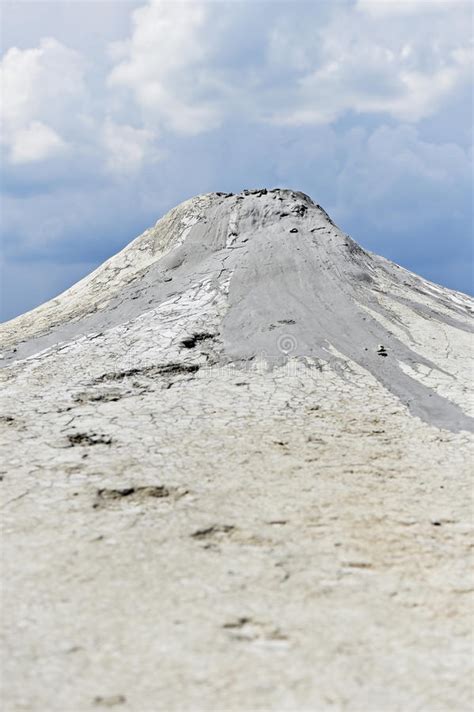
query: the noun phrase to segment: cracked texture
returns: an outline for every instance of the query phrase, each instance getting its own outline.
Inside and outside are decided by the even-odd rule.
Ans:
[[[469,710],[472,700],[470,673],[472,658],[471,457],[469,372],[471,299],[430,284],[356,246],[305,195],[289,191],[254,191],[235,196],[212,194],[184,203],[83,282],[40,309],[4,325],[2,456],[4,706],[9,710],[79,712],[107,707],[140,712],[196,710]]]

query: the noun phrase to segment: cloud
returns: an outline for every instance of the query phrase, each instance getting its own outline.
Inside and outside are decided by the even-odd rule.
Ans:
[[[393,0],[300,4],[296,13],[285,3],[274,5],[272,16],[249,3],[173,2],[152,0],[133,13],[133,27],[129,40],[112,45],[112,57],[116,63],[109,77],[109,86],[132,95],[138,106],[145,125],[160,126],[178,133],[196,134],[214,129],[234,115],[251,116],[254,120],[298,126],[331,123],[350,112],[361,114],[384,114],[400,121],[416,123],[434,113],[461,84],[470,81],[472,54],[469,29],[470,10],[467,4],[454,2],[454,12],[446,13],[446,1]],[[420,14],[424,8],[427,12],[415,22],[407,22],[407,15]],[[240,54],[234,50],[237,38],[241,45],[244,33],[246,38]]]
[[[129,40],[113,44],[110,49],[111,55],[117,62],[109,77],[109,87],[129,90],[134,97],[147,123],[158,123],[179,133],[194,134],[217,127],[219,120],[219,111],[207,95],[213,85],[209,68],[211,57],[209,35],[212,4],[197,2],[186,3],[157,0],[136,10],[133,14],[133,30]]]
[[[118,176],[139,170],[145,162],[157,160],[158,153],[155,147],[156,132],[102,115],[109,111],[108,100],[104,87],[99,85],[98,96],[93,97],[87,72],[87,62],[81,54],[53,38],[44,38],[36,48],[20,49],[13,47],[7,51],[0,64],[3,103],[1,109],[3,150],[11,170],[5,181],[5,188],[21,183],[21,167],[25,183],[41,186],[55,185],[58,181],[71,182],[70,162],[74,160],[74,174],[80,179],[91,173]],[[43,172],[30,164],[47,164],[49,168],[47,182]]]
[[[375,2],[359,1],[355,7],[336,9],[326,24],[317,34],[319,50],[317,62],[296,77],[296,88],[290,110],[279,106],[272,117],[274,121],[292,126],[330,123],[351,112],[361,115],[382,114],[399,121],[415,123],[432,115],[463,85],[471,82],[472,50],[469,28],[470,13],[468,5],[457,4],[458,12],[446,15],[446,2],[411,2],[407,0],[379,0]],[[407,13],[420,12],[422,8],[430,10],[427,14],[413,22],[407,20]],[[308,65],[300,55],[305,51],[299,44],[300,66]],[[293,35],[293,44],[297,44],[297,37]]]
[[[64,151],[66,145],[62,138],[53,130],[44,124],[38,121],[32,121],[24,128],[20,128],[12,132],[11,141],[11,148],[10,159],[13,164],[27,163],[41,160],[58,154]]]
[[[0,67],[5,98],[2,113],[8,160],[15,164],[43,161],[69,149],[101,159],[103,171],[120,174],[128,163],[131,171],[156,158],[158,134],[164,143],[167,135],[193,136],[216,129],[235,119],[292,126],[330,124],[352,113],[361,116],[379,115],[415,124],[436,113],[470,79],[472,55],[469,33],[469,7],[455,2],[456,11],[446,14],[444,2],[432,0],[423,21],[407,22],[406,13],[419,12],[426,2],[389,0],[328,3],[302,3],[297,14],[287,3],[276,3],[270,16],[265,4],[152,0],[132,12],[129,38],[109,44],[110,69],[105,86],[101,82],[101,72],[86,74],[87,64],[83,56],[54,38],[42,39],[37,48],[7,50]]]
[[[468,0],[434,0],[357,0],[356,5],[356,9],[371,15],[378,16],[404,16],[444,11],[451,12],[455,9],[467,4]]]
[[[397,56],[382,47],[373,47],[370,52],[363,51],[365,57],[357,56],[357,50],[340,54],[338,60],[327,61],[323,67],[301,79],[299,85],[297,107],[288,112],[276,113],[274,122],[291,125],[331,123],[349,111],[359,114],[381,113],[396,119],[415,123],[433,114],[444,100],[465,80],[469,78],[472,64],[472,52],[464,48],[452,53],[452,64],[431,73],[403,68],[403,49]]]
[[[156,133],[145,129],[137,129],[130,125],[118,124],[107,118],[103,126],[102,133],[102,140],[107,156],[106,160],[107,170],[116,175],[125,175],[129,176],[131,172],[135,173],[139,171],[145,161],[155,161],[159,159],[159,154],[153,145],[156,139]]]
[[[2,142],[7,151],[8,160],[15,164],[41,161],[54,156],[65,149],[69,141],[68,134],[77,120],[86,91],[84,81],[84,61],[80,55],[53,38],[44,38],[38,47],[24,50],[13,47],[6,52],[0,64],[0,79],[2,90],[1,118],[3,131]]]

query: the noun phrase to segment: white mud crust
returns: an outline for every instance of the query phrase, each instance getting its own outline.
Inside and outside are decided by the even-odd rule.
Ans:
[[[210,194],[184,202],[86,279],[46,305],[1,326],[3,399],[1,418],[3,708],[8,712],[85,712],[111,708],[126,712],[311,712],[345,710],[356,712],[466,711],[472,708],[472,415],[472,299],[432,284],[359,247],[308,197],[295,191],[262,189],[234,195]]]

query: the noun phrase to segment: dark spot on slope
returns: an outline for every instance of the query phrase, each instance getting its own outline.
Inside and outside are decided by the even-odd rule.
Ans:
[[[260,197],[267,194],[268,190],[264,188],[262,189],[245,189],[242,191],[244,196],[253,195],[257,197]]]
[[[343,563],[343,566],[350,568],[363,569],[369,569],[373,568],[373,564],[367,561],[348,561]]]
[[[212,525],[212,526],[205,528],[197,530],[191,534],[191,537],[199,540],[203,540],[215,537],[216,536],[224,534],[228,534],[236,529],[233,525]]]
[[[90,402],[115,402],[121,399],[123,396],[121,392],[115,389],[104,391],[86,391],[78,393],[73,396],[73,402],[80,404]]]
[[[91,446],[101,444],[110,445],[112,442],[112,437],[103,434],[91,433],[77,432],[67,436],[70,446],[70,447],[81,446]]]
[[[134,495],[138,495],[146,497],[156,497],[160,498],[167,497],[170,495],[169,489],[162,485],[158,486],[141,486],[137,487],[115,488],[110,489],[104,488],[98,490],[97,493],[98,498],[106,500],[115,500],[133,496]]]
[[[247,617],[243,616],[223,624],[224,629],[229,631],[233,638],[238,641],[251,642],[258,640],[264,640],[269,642],[274,641],[286,641],[288,638],[278,627],[257,621]]]
[[[334,221],[330,218],[329,214],[318,204],[315,204],[315,207],[323,214],[325,218],[331,225],[335,226],[335,225]]]
[[[97,494],[100,498],[109,499],[119,499],[123,497],[127,497],[135,493],[135,487],[128,487],[130,488],[114,489],[99,489]]]
[[[94,382],[99,383],[106,381],[121,380],[139,374],[145,369],[134,368],[121,371],[110,372],[102,374],[100,377],[96,378]]]
[[[251,623],[251,618],[245,617],[241,617],[233,621],[223,624],[222,628],[226,629],[239,629],[246,625],[246,624]]]
[[[296,321],[292,319],[280,319],[282,320],[278,320],[276,324],[275,323],[271,323],[268,328],[271,331],[277,328],[277,324],[284,325],[295,325]]]
[[[190,336],[185,337],[180,343],[185,348],[193,348],[199,343],[205,341],[213,340],[216,338],[216,334],[205,332],[200,333],[196,333]]]
[[[300,216],[303,217],[307,211],[307,206],[303,204],[299,204],[297,205],[296,205],[291,208],[291,212]]]
[[[102,488],[97,490],[96,496],[96,500],[93,505],[94,510],[123,501],[132,502],[142,502],[151,499],[162,499],[171,498],[176,501],[188,494],[188,489],[181,487],[169,487],[161,485],[146,485],[142,486],[132,486],[120,488]]]
[[[354,278],[359,282],[367,284],[373,284],[374,282],[373,278],[366,272],[362,272],[354,274]]]
[[[364,250],[355,242],[349,238],[347,237],[348,241],[343,244],[348,248],[349,253],[353,256],[355,255],[362,256],[366,254]]]
[[[156,376],[168,376],[190,374],[197,372],[200,367],[198,364],[187,364],[180,362],[172,362],[140,368],[134,368],[121,371],[116,371],[103,374],[95,380],[95,384],[107,381],[120,381],[126,378],[137,376],[153,377]]]

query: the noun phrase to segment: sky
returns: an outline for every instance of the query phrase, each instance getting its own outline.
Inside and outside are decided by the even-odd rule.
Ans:
[[[259,187],[285,187],[304,191],[325,208],[338,225],[360,244],[439,284],[472,294],[472,243],[473,3],[455,0],[193,0],[189,1],[67,0],[45,1],[3,0],[1,7],[0,65],[2,298],[0,319],[7,320],[57,295],[113,255],[175,205],[196,194]]]

